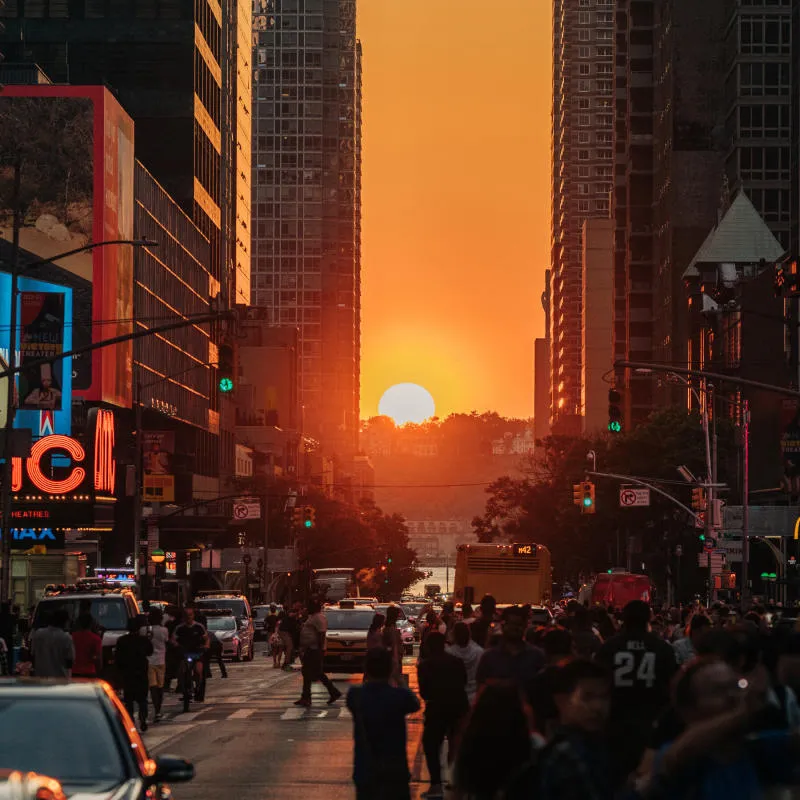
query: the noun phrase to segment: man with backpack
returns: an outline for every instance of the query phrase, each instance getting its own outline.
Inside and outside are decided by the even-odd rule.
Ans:
[[[298,706],[311,707],[311,686],[313,682],[320,681],[329,693],[328,705],[335,703],[342,695],[325,673],[323,669],[323,664],[327,631],[327,620],[322,611],[322,604],[316,599],[310,601],[308,607],[308,617],[300,630],[300,642],[303,684],[302,693],[300,699],[294,703]]]

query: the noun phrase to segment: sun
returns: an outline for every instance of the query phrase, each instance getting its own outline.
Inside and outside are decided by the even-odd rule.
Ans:
[[[401,383],[390,387],[381,397],[378,408],[379,414],[392,418],[397,426],[409,423],[420,423],[435,415],[435,403],[431,394],[423,387],[413,383]]]

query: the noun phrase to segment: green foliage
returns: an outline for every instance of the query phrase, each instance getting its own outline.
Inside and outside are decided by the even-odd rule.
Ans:
[[[705,475],[705,442],[699,417],[678,407],[655,412],[646,423],[629,432],[594,438],[552,436],[537,444],[536,456],[530,459],[522,478],[503,476],[487,488],[488,497],[484,514],[472,522],[480,541],[491,541],[503,536],[513,541],[540,543],[550,547],[556,578],[574,578],[578,573],[590,574],[616,564],[618,552],[624,552],[627,536],[639,537],[650,565],[656,570],[671,546],[693,530],[690,518],[669,500],[651,493],[651,507],[643,509],[619,509],[619,480],[592,478],[597,488],[595,515],[582,515],[573,502],[572,485],[581,482],[592,467],[587,460],[588,451],[595,450],[598,471],[628,475],[652,482],[680,480],[676,468],[684,464],[696,475]],[[732,425],[718,419],[719,480],[736,486],[735,447]],[[664,484],[663,488],[688,505],[690,501],[690,486]]]

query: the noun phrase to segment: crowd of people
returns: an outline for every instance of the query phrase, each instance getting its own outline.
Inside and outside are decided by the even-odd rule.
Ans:
[[[547,627],[532,625],[529,607],[508,607],[499,614],[494,599],[485,596],[476,615],[466,606],[459,617],[451,606],[425,614],[417,669],[419,697],[396,675],[394,647],[381,631],[386,622],[376,615],[369,643],[364,683],[350,688],[346,702],[354,718],[354,777],[358,800],[405,800],[410,797],[405,718],[424,705],[422,744],[431,784],[422,797],[467,800],[614,800],[757,799],[771,789],[792,786],[800,776],[794,769],[800,743],[800,631],[770,627],[764,608],[755,605],[745,616],[722,604],[706,610],[698,604],[653,615],[650,605],[638,600],[617,611],[570,602]],[[440,753],[446,740],[450,781],[445,785]]]

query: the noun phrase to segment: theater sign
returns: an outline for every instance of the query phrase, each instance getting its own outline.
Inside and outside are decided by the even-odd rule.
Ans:
[[[92,409],[89,413],[86,441],[59,434],[45,436],[35,441],[28,458],[13,458],[12,463],[12,495],[11,518],[15,529],[15,544],[26,542],[45,531],[56,532],[57,538],[64,540],[58,533],[67,529],[104,531],[113,529],[116,477],[114,413],[104,409]]]

